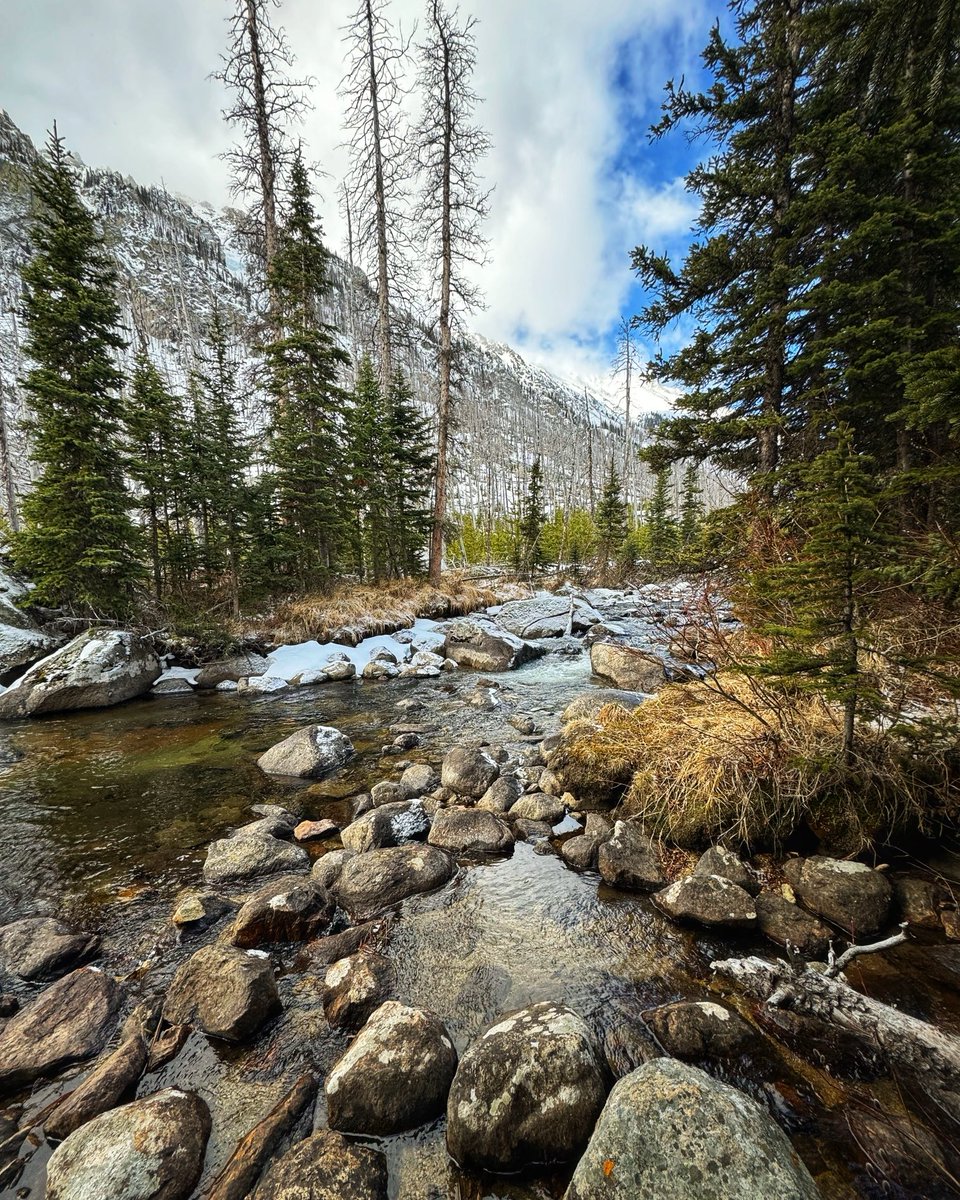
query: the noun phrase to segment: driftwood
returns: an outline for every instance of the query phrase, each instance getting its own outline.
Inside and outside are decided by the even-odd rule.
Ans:
[[[316,1077],[308,1071],[298,1079],[291,1090],[283,1097],[269,1114],[242,1138],[222,1171],[206,1193],[206,1200],[243,1200],[251,1194],[264,1167],[281,1141],[295,1125],[306,1108],[314,1100],[318,1085]]]
[[[893,1007],[861,994],[836,975],[841,960],[853,957],[849,952],[828,968],[817,965],[799,968],[782,961],[772,962],[756,957],[715,961],[711,968],[719,975],[736,983],[757,1000],[771,1007],[785,1009],[851,1035],[868,1052],[880,1054],[888,1070],[902,1072],[916,1079],[929,1096],[956,1120],[960,1121],[960,1040]],[[861,954],[885,944],[858,948]]]

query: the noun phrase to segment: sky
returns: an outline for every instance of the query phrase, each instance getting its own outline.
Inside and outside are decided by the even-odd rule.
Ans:
[[[658,116],[665,82],[670,78],[700,80],[699,53],[723,7],[719,0],[462,0],[461,11],[478,17],[476,91],[484,98],[478,114],[494,145],[481,170],[485,183],[494,189],[487,224],[491,258],[478,280],[487,305],[468,320],[472,328],[565,375],[607,380],[619,320],[637,311],[643,298],[630,269],[630,250],[641,242],[677,255],[688,242],[697,203],[683,189],[683,177],[704,151],[679,135],[650,144],[647,129]],[[226,99],[220,85],[209,78],[224,47],[230,0],[2,0],[4,33],[0,41],[0,103],[23,130],[39,143],[55,119],[70,148],[91,166],[104,166],[217,206],[228,202],[227,166],[217,157],[231,142],[231,132],[219,118]],[[356,0],[283,0],[275,18],[285,27],[302,75],[312,77],[312,109],[301,130],[311,158],[324,168],[319,206],[328,243],[339,251],[346,240],[334,196],[347,162],[337,88],[343,69],[341,30]],[[422,0],[392,0],[393,17],[407,33],[421,17]],[[644,407],[659,406],[650,394]]]

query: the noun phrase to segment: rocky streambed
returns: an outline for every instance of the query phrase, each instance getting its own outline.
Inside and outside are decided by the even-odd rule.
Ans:
[[[703,859],[660,853],[607,811],[588,809],[549,778],[550,741],[569,703],[589,709],[599,687],[584,646],[590,641],[653,651],[652,659],[624,654],[634,688],[654,682],[635,672],[681,669],[660,653],[690,597],[669,592],[585,597],[578,629],[568,601],[552,628],[456,625],[458,670],[440,661],[393,662],[354,678],[236,694],[208,689],[4,726],[0,892],[8,925],[0,933],[0,1195],[40,1197],[518,1197],[951,1195],[950,1105],[923,1114],[923,1096],[850,1037],[762,1004],[710,966],[718,960],[777,959],[784,941],[819,959],[850,930],[860,941],[893,932],[907,914],[910,940],[850,965],[851,983],[952,1035],[959,1032],[956,949],[944,943],[938,896],[916,872],[914,885],[818,860],[745,865],[718,849]],[[490,662],[515,637],[512,662]]]

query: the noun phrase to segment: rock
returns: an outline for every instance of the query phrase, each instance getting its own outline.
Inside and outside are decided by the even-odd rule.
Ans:
[[[241,679],[237,685],[238,692],[242,694],[272,694],[287,690],[291,687],[289,683],[284,677],[267,675],[260,675]]]
[[[368,948],[383,928],[380,922],[371,921],[358,925],[349,927],[336,934],[332,934],[310,943],[308,950],[312,964],[328,965],[356,954],[359,950]]]
[[[244,652],[225,659],[208,664],[202,668],[196,679],[196,686],[200,689],[215,689],[220,683],[228,681],[236,683],[245,678],[261,676],[268,674],[270,665],[267,659],[261,655],[253,652]]]
[[[314,862],[311,872],[311,878],[322,887],[329,890],[333,888],[345,862],[355,856],[355,851],[344,848],[329,851]]]
[[[27,980],[46,980],[56,978],[93,956],[99,948],[100,940],[96,935],[73,933],[58,921],[47,917],[22,918],[0,928],[0,963],[14,975]]]
[[[511,819],[521,818],[530,821],[545,822],[552,826],[563,819],[566,810],[562,801],[558,798],[539,792],[521,796],[513,805],[510,810]]]
[[[447,626],[447,637],[444,650],[445,657],[460,666],[480,671],[499,672],[509,670],[541,656],[547,651],[547,647],[531,645],[485,618],[470,618],[456,621]]]
[[[291,837],[296,819],[289,815],[283,816],[268,815],[239,827],[231,832],[229,836],[234,838],[253,837],[273,837],[286,840]]]
[[[545,1001],[500,1019],[469,1047],[459,1063],[450,1092],[447,1109],[447,1143],[450,1154],[461,1167],[508,1173],[535,1165],[574,1160],[584,1144],[605,1100],[606,1088],[603,1065],[589,1029],[581,1018],[562,1005]]]
[[[382,662],[391,665],[397,665],[399,660],[395,654],[388,648],[384,646],[380,646],[370,652],[369,657],[369,662]]]
[[[210,885],[251,879],[282,872],[308,871],[310,863],[309,856],[302,848],[270,836],[230,837],[210,843],[203,869],[203,880]]]
[[[141,1029],[135,1028],[126,1032],[119,1046],[95,1065],[90,1074],[52,1112],[44,1125],[44,1132],[48,1140],[60,1141],[97,1116],[116,1107],[127,1094],[132,1092],[147,1064],[148,1048]]]
[[[281,1010],[272,964],[267,956],[216,943],[201,948],[178,969],[168,990],[163,1007],[163,1018],[171,1024],[189,1024],[212,1037],[231,1042],[243,1042],[255,1035],[265,1022]]]
[[[438,847],[414,843],[378,850],[356,856],[345,863],[335,886],[335,893],[342,907],[356,920],[366,920],[388,907],[411,895],[432,891],[446,883],[454,873],[454,860]]]
[[[328,1073],[325,1084],[329,1127],[343,1132],[384,1137],[420,1125],[442,1113],[457,1064],[457,1054],[441,1019],[431,1012],[388,1000],[373,1013],[349,1048]]]
[[[20,1008],[20,1003],[18,998],[11,993],[0,993],[0,1019],[6,1019],[16,1014]]]
[[[572,601],[568,598],[544,593],[529,599],[510,601],[500,607],[496,615],[496,623],[519,638],[537,639],[563,636],[570,627],[584,629],[600,619],[600,615],[582,601]]]
[[[747,865],[732,851],[721,846],[714,846],[704,852],[693,870],[693,875],[716,875],[727,879],[741,887],[752,895],[756,895],[760,889],[759,881]]]
[[[514,822],[515,833],[518,838],[530,842],[537,842],[552,837],[552,826],[550,822],[529,820],[521,818]]]
[[[396,678],[399,674],[399,668],[395,662],[390,662],[380,659],[373,659],[364,666],[362,673],[363,679],[375,680]]]
[[[858,862],[817,856],[806,859],[791,859],[785,864],[784,873],[802,904],[817,915],[847,931],[855,939],[867,938],[882,932],[891,914],[893,891],[886,876]]]
[[[601,814],[592,812],[587,814],[584,832],[587,836],[596,840],[598,845],[612,837],[614,830],[614,822]]]
[[[709,875],[690,875],[655,893],[654,900],[667,915],[676,920],[688,920],[707,926],[726,926],[736,928],[750,928],[756,926],[757,916],[753,898],[742,888],[725,878]]]
[[[565,1200],[636,1200],[641,1196],[662,1200],[819,1200],[819,1192],[786,1136],[767,1113],[739,1091],[696,1068],[670,1059],[657,1058],[616,1082],[565,1195]]]
[[[440,775],[433,767],[426,764],[414,764],[406,769],[401,776],[398,786],[401,799],[412,799],[421,797],[435,790],[440,784]]]
[[[336,835],[339,831],[339,826],[333,821],[329,819],[321,819],[319,820],[303,820],[293,829],[293,836],[298,842],[324,840]]]
[[[486,750],[457,747],[448,752],[443,759],[441,774],[441,785],[455,794],[479,799],[484,794],[500,773],[500,766]]]
[[[452,807],[437,811],[428,838],[428,843],[457,854],[471,854],[480,855],[504,853],[514,845],[514,837],[505,823],[492,812],[475,808]]]
[[[576,870],[583,871],[595,869],[597,862],[598,844],[595,839],[584,835],[578,835],[564,841],[560,848],[560,853],[565,862]]]
[[[408,798],[402,792],[399,784],[391,781],[382,781],[372,786],[370,794],[375,807],[386,804],[395,804]]]
[[[653,842],[645,835],[637,824],[618,820],[614,825],[612,835],[599,846],[597,858],[599,870],[603,880],[611,886],[640,891],[655,891],[663,886],[666,881],[661,869]]]
[[[616,688],[645,693],[657,692],[668,680],[664,661],[652,654],[619,642],[596,641],[590,649],[591,666],[594,674],[614,684]]]
[[[386,847],[393,847],[422,838],[430,830],[430,821],[421,802],[417,800],[385,805],[372,809],[345,828],[340,834],[344,847],[359,853]]]
[[[154,696],[165,696],[192,695],[194,691],[194,686],[188,679],[180,676],[159,677],[150,690],[150,694]]]
[[[211,926],[234,907],[226,900],[213,892],[205,891],[197,893],[190,893],[179,898],[171,918],[173,924],[184,931],[198,931]]]
[[[368,812],[374,807],[373,797],[368,793],[360,793],[353,798],[352,807],[352,817],[354,820]]]
[[[206,1104],[195,1094],[169,1088],[96,1117],[71,1134],[52,1154],[47,1166],[46,1200],[160,1200],[187,1200],[201,1175],[212,1120]]]
[[[363,1025],[376,1009],[390,997],[396,986],[396,973],[391,961],[375,951],[361,950],[330,964],[325,976],[323,1002],[324,1012],[328,1022],[335,1027],[356,1031]]]
[[[267,885],[246,900],[238,912],[229,935],[231,943],[243,949],[251,949],[267,943],[304,941],[328,930],[334,914],[335,906],[328,892],[311,877],[293,875],[283,877]]]
[[[955,909],[945,909],[940,913],[941,924],[947,938],[952,941],[960,941],[960,912]]]
[[[833,933],[829,926],[777,893],[760,893],[755,900],[758,927],[764,935],[776,944],[784,948],[792,947],[807,960],[824,960]]]
[[[331,657],[323,667],[323,672],[329,681],[344,681],[354,678],[357,673],[355,664],[344,655]]]
[[[324,1130],[301,1141],[285,1154],[273,1161],[253,1195],[252,1200],[387,1200],[387,1170],[385,1157],[380,1152],[349,1142],[339,1134]]]
[[[62,637],[49,635],[40,629],[18,604],[29,603],[29,588],[0,567],[0,683],[7,683],[18,669],[32,664],[55,651],[62,642]]]
[[[679,1002],[659,1007],[645,1013],[646,1023],[669,1054],[681,1059],[719,1059],[732,1057],[741,1053],[754,1038],[753,1029],[735,1012],[712,1001]]]
[[[218,684],[217,683],[215,690],[219,692],[235,692],[239,691],[239,686],[237,682],[232,680],[225,680]]]
[[[319,778],[343,766],[354,755],[354,748],[349,739],[335,728],[318,725],[310,725],[296,732],[267,750],[258,760],[258,765],[266,774],[304,778]]]
[[[160,664],[149,643],[130,631],[90,629],[33,666],[0,696],[0,718],[13,718],[54,712],[111,706],[146,693],[161,673]]]
[[[891,879],[901,918],[913,926],[932,929],[941,929],[940,909],[946,900],[946,894],[941,884],[937,881],[921,877],[901,875]]]
[[[493,813],[502,814],[510,811],[523,792],[523,784],[516,774],[502,774],[491,784],[478,801],[476,807]]]
[[[34,1001],[11,1018],[0,1031],[0,1093],[19,1089],[38,1079],[51,1077],[70,1065],[90,1059],[103,1049],[125,991],[113,978],[94,968],[85,967],[74,971],[50,986]]]
[[[600,709],[609,704],[616,704],[630,711],[634,710],[648,697],[641,692],[612,689],[594,688],[576,697],[561,713],[561,721],[565,724],[575,720],[593,718]]]

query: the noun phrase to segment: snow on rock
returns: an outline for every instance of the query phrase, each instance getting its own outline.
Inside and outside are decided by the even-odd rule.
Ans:
[[[387,651],[399,662],[406,662],[412,648],[432,648],[445,642],[444,634],[438,632],[437,621],[419,619],[410,629],[399,632],[409,636],[409,640],[386,634],[366,638],[355,647],[333,642],[320,643],[315,640],[279,647],[268,656],[268,675],[290,681],[298,678],[301,685],[310,682],[320,682],[320,676],[330,677],[324,673],[331,657],[337,656],[338,661],[349,661],[359,674],[370,661],[375,661],[379,651]]]

